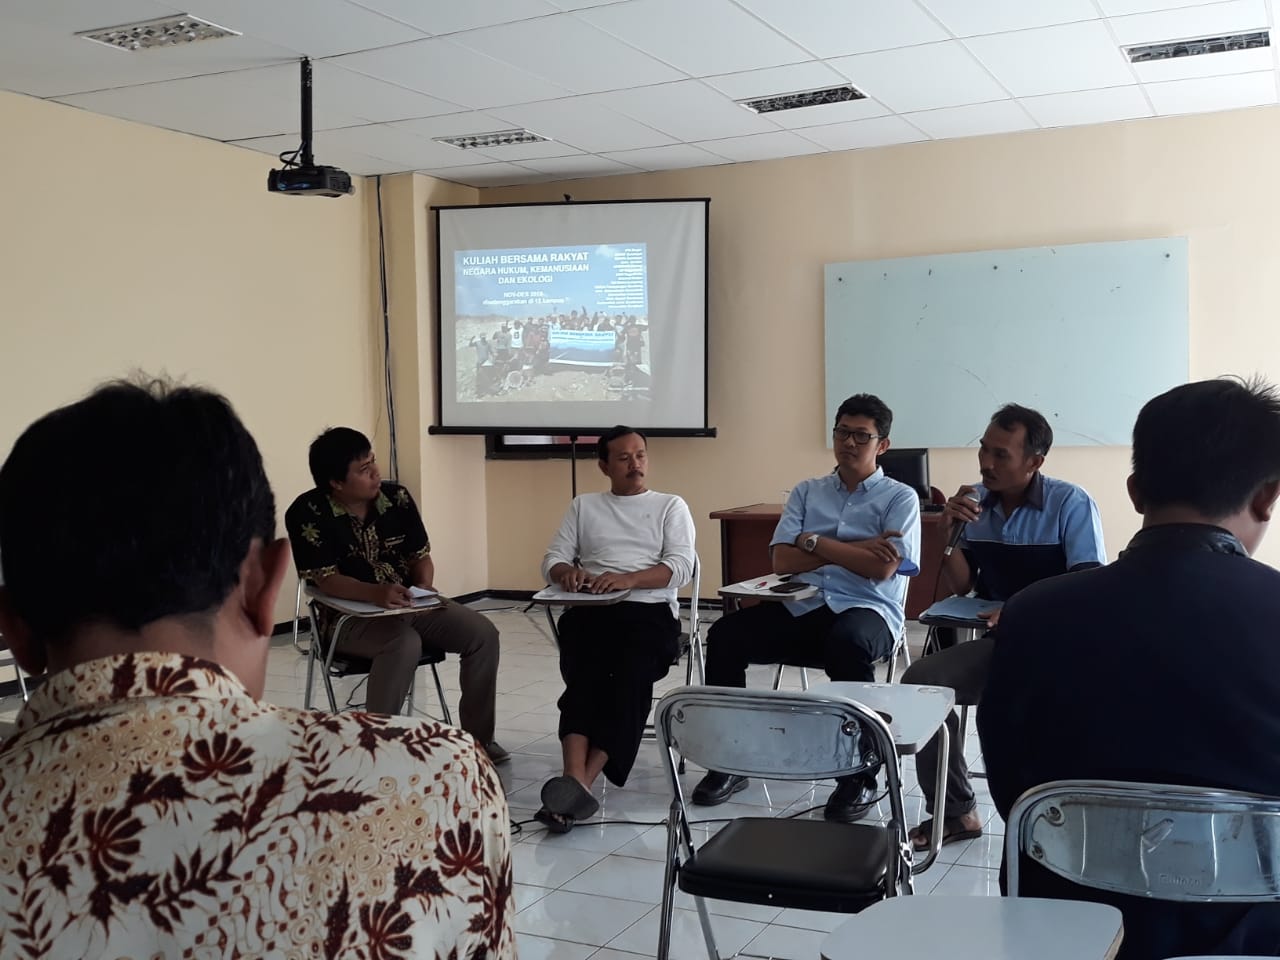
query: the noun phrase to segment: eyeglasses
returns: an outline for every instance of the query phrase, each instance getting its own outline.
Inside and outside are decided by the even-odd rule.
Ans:
[[[833,436],[836,441],[843,443],[852,438],[857,445],[862,446],[867,444],[873,439],[881,439],[880,435],[873,434],[865,430],[849,430],[843,427],[835,427],[833,430]]]

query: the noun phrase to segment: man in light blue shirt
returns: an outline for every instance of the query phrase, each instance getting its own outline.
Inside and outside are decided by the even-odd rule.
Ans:
[[[892,413],[880,399],[866,393],[847,398],[838,410],[833,431],[836,468],[831,474],[802,482],[792,491],[770,544],[774,572],[820,589],[816,597],[796,602],[766,602],[721,618],[709,631],[706,676],[709,685],[744,688],[747,665],[754,663],[783,663],[822,667],[833,680],[873,681],[873,663],[889,656],[903,627],[907,579],[900,572],[918,568],[920,537],[919,497],[912,488],[885,476],[876,459],[888,449]],[[876,776],[871,772],[842,779],[826,804],[826,819],[849,821],[860,820],[874,803]],[[747,786],[746,778],[711,771],[694,789],[693,803],[715,806]]]

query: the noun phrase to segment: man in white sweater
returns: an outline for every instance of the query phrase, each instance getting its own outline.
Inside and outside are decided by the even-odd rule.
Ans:
[[[564,832],[599,809],[590,791],[602,771],[613,784],[624,785],[634,763],[651,704],[654,682],[666,675],[679,653],[678,589],[691,579],[694,562],[694,526],[688,507],[680,497],[646,488],[647,446],[643,433],[617,425],[597,441],[598,466],[610,482],[610,492],[581,495],[573,500],[542,562],[543,578],[565,590],[595,593],[630,590],[630,596],[621,603],[569,607],[559,620],[560,665],[566,688],[559,701],[563,775],[548,780],[541,792],[543,807],[536,816],[554,832]]]

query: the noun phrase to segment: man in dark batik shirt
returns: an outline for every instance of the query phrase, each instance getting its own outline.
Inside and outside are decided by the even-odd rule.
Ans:
[[[309,466],[317,487],[299,496],[286,512],[286,526],[299,576],[331,596],[395,609],[411,606],[410,587],[433,588],[434,569],[429,540],[420,515],[406,487],[381,479],[369,440],[358,431],[343,427],[327,429],[310,445]],[[423,648],[461,654],[460,726],[479,740],[495,763],[508,759],[508,753],[494,740],[496,679],[499,657],[499,632],[487,618],[465,606],[445,600],[442,606],[403,616],[350,621],[339,638],[338,651],[371,660],[366,706],[369,711],[390,714],[400,713]],[[335,618],[323,614],[317,627],[326,640]]]

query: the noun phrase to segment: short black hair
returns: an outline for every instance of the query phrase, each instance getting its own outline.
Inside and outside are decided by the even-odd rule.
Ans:
[[[372,450],[372,444],[364,434],[351,428],[343,427],[326,428],[310,445],[308,460],[310,472],[317,489],[327,494],[331,492],[330,482],[345,482],[351,462],[361,458]]]
[[[1047,455],[1053,443],[1053,431],[1045,417],[1036,410],[1014,403],[1004,405],[993,414],[990,422],[1004,430],[1012,431],[1019,425],[1025,427],[1024,449],[1026,457]]]
[[[881,439],[889,436],[893,418],[892,412],[886,404],[876,396],[871,394],[856,394],[843,401],[836,412],[833,430],[842,416],[863,416],[871,418],[876,423],[876,431]]]
[[[1242,509],[1263,484],[1280,479],[1280,399],[1274,386],[1260,379],[1221,378],[1180,385],[1148,401],[1139,413],[1133,431],[1132,465],[1134,486],[1147,507],[1188,506],[1210,519],[1226,518]]]
[[[597,457],[600,462],[607,462],[609,457],[609,444],[614,440],[632,434],[638,435],[644,441],[647,448],[647,438],[643,431],[623,425],[616,425],[598,438],[596,446]]]
[[[223,395],[201,388],[142,379],[108,383],[78,402],[47,413],[20,435],[0,470],[0,563],[15,612],[42,643],[60,643],[90,624],[107,624],[132,633],[156,620],[177,616],[213,616],[239,581],[240,568],[255,537],[267,543],[275,536],[275,504],[257,445]]]

